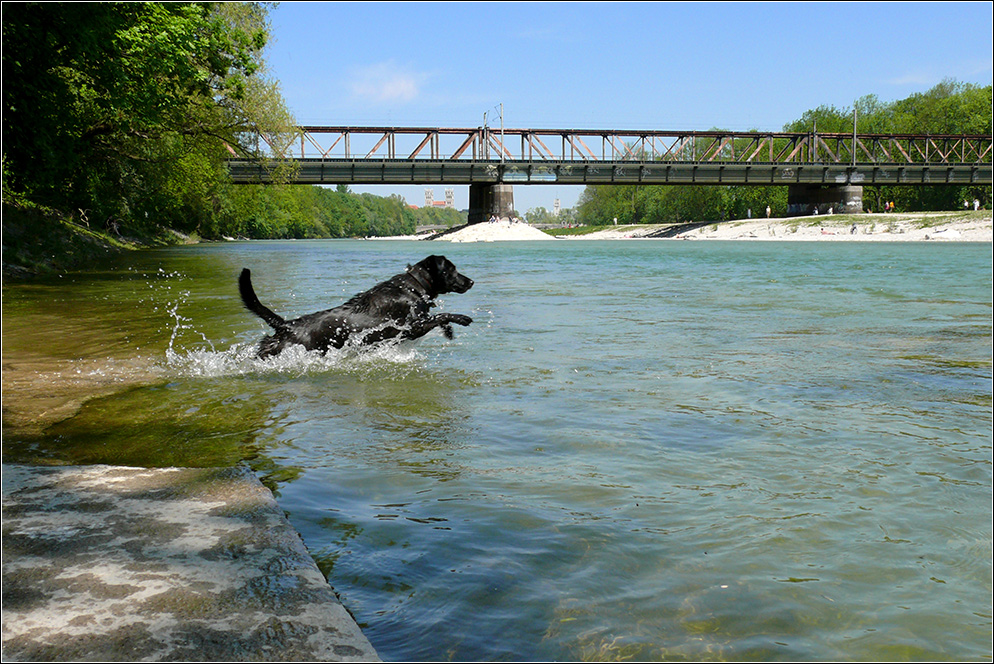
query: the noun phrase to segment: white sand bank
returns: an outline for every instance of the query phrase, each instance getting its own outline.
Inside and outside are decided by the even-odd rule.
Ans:
[[[992,218],[990,213],[965,215],[957,212],[933,213],[840,215],[798,218],[737,220],[710,224],[680,233],[668,239],[689,240],[840,241],[965,241],[992,242]],[[576,240],[629,239],[644,238],[666,227],[656,225],[611,228],[583,235],[569,237]]]
[[[847,215],[831,215],[769,219],[747,219],[711,223],[664,238],[671,240],[746,240],[769,241],[934,241],[991,242],[994,235],[991,212],[938,212]],[[436,240],[461,243],[480,242],[549,240],[557,238],[524,223],[504,221],[487,222],[466,226],[438,236]],[[585,234],[562,236],[563,240],[610,240],[645,239],[672,226],[648,224],[612,227]],[[423,240],[429,235],[422,235],[371,239]]]
[[[554,240],[555,238],[542,231],[522,222],[512,222],[505,220],[494,222],[485,222],[466,226],[456,231],[440,236],[437,240],[461,243],[466,242],[523,241],[536,240]]]

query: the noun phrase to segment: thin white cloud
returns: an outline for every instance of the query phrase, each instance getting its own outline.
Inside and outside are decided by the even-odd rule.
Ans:
[[[975,59],[974,60],[945,64],[941,70],[937,67],[931,66],[907,72],[902,75],[885,80],[887,84],[895,86],[932,86],[947,78],[963,81],[969,81],[975,79],[981,79],[990,78],[991,66],[991,60]]]
[[[543,44],[554,44],[558,45],[572,43],[583,40],[582,38],[576,35],[565,31],[559,27],[549,27],[525,26],[518,30],[516,34],[517,38],[524,41],[540,45]]]
[[[422,90],[429,77],[426,73],[414,71],[393,61],[387,61],[355,69],[351,74],[348,85],[354,97],[367,102],[380,103],[409,103],[417,100],[422,94]]]
[[[895,86],[920,85],[930,85],[940,80],[935,74],[928,72],[909,72],[904,75],[889,79],[885,83]]]

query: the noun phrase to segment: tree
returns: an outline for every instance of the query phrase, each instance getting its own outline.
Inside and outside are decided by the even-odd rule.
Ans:
[[[219,199],[225,153],[253,153],[256,129],[285,142],[295,126],[278,91],[278,85],[264,75],[262,52],[268,33],[265,5],[250,3],[10,3],[3,12],[4,184],[38,202],[69,209],[91,209],[90,218],[117,217],[136,223],[164,214],[156,222],[189,220],[196,227],[225,206]]]

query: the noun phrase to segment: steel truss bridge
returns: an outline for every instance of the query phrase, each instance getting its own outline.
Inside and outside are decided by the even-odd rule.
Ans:
[[[255,133],[248,136],[260,158],[229,158],[229,171],[235,183],[267,183],[281,176],[296,184],[453,184],[486,185],[509,184],[807,185],[856,186],[887,185],[992,185],[992,137],[988,135],[898,135],[839,133],[781,133],[705,131],[654,131],[535,129],[355,127],[304,126],[294,136],[277,138]]]

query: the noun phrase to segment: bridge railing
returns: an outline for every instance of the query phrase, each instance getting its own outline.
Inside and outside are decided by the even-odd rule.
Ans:
[[[258,133],[245,136],[261,156],[289,160],[362,160],[531,162],[571,163],[617,162],[824,164],[990,164],[992,160],[992,137],[988,135],[940,135],[691,131],[665,131],[463,128],[423,128],[303,126],[296,135],[277,138]]]

